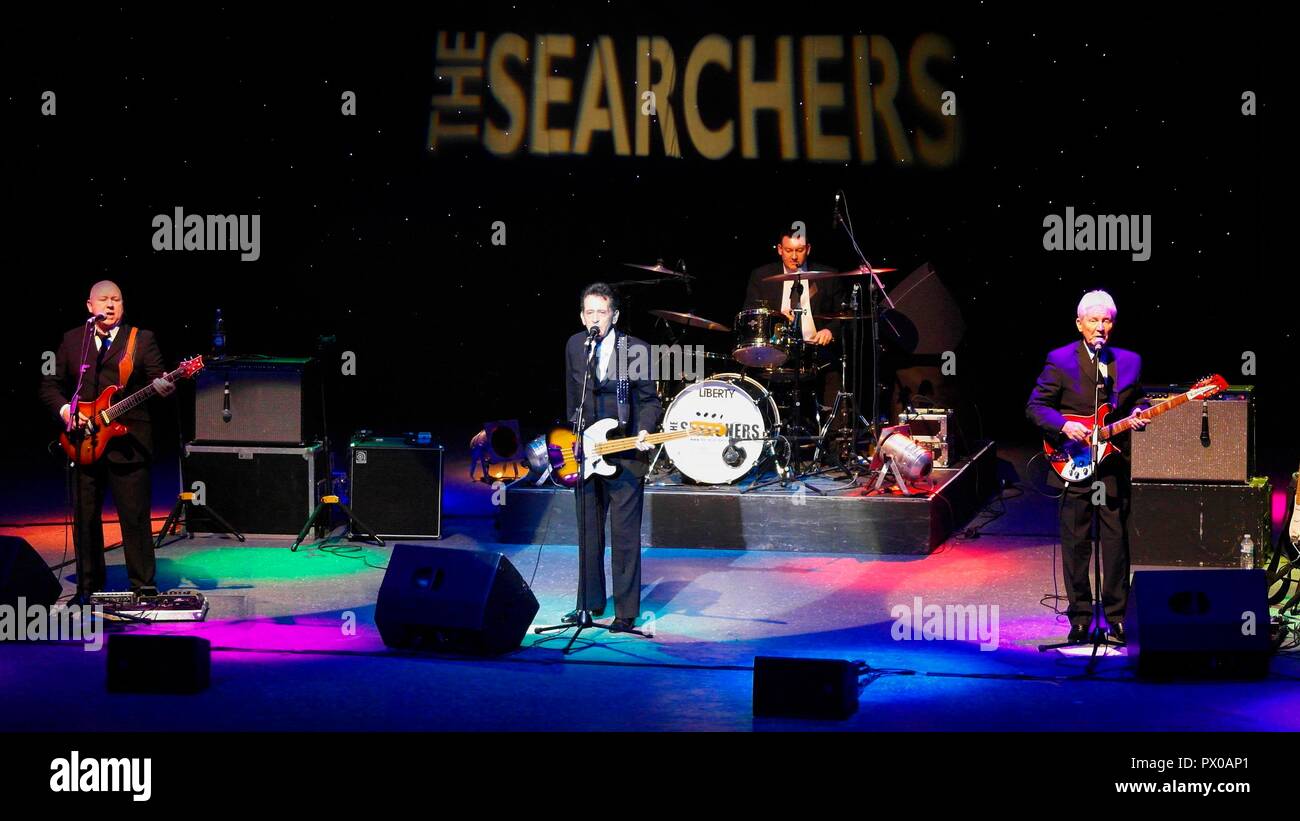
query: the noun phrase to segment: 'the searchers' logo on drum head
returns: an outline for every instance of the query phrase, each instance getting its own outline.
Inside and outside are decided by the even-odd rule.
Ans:
[[[745,476],[759,461],[767,446],[767,439],[780,420],[775,402],[761,384],[741,374],[720,374],[685,388],[673,399],[664,416],[663,429],[669,432],[688,428],[692,422],[721,422],[726,426],[727,436],[695,436],[665,442],[664,447],[667,455],[684,475],[700,483],[721,484],[733,482]]]

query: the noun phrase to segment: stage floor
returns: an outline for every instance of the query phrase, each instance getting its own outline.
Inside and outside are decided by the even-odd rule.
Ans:
[[[374,604],[389,549],[344,544],[290,553],[287,540],[243,545],[217,537],[175,542],[158,552],[159,586],[194,586],[207,593],[213,609],[206,623],[130,626],[130,632],[202,635],[213,645],[211,688],[195,696],[109,695],[105,689],[105,655],[74,644],[10,643],[0,649],[0,730],[60,731],[133,730],[1057,730],[1300,730],[1300,714],[1295,709],[1296,656],[1276,657],[1270,679],[1251,683],[1152,684],[1136,681],[1123,655],[1102,659],[1097,675],[1085,676],[1086,657],[1037,652],[1037,643],[1062,638],[1067,626],[1038,602],[1054,589],[1051,537],[1006,534],[1006,526],[1027,530],[1022,498],[977,541],[949,541],[932,555],[875,556],[694,549],[646,549],[643,568],[643,609],[656,638],[588,634],[569,658],[560,654],[564,641],[529,635],[520,652],[494,660],[465,660],[388,651],[373,625]],[[858,715],[844,722],[752,718],[752,658],[759,654],[862,659],[879,671],[862,690]],[[451,517],[443,546],[502,550],[533,585],[542,607],[536,622],[549,624],[571,607],[577,559],[574,545],[519,546],[497,543],[491,517]],[[914,607],[918,597],[926,604],[998,607],[996,649],[981,651],[978,641],[898,641],[891,636],[894,607]],[[52,564],[61,557],[61,540],[27,532]],[[125,586],[121,551],[110,552],[110,588]],[[355,635],[344,629],[355,618]]]

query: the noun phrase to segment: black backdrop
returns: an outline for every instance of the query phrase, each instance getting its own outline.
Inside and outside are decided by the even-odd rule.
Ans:
[[[1073,338],[1073,307],[1084,289],[1105,287],[1120,305],[1115,343],[1144,353],[1148,381],[1186,381],[1212,371],[1261,386],[1262,465],[1273,472],[1294,467],[1298,448],[1281,438],[1295,393],[1285,366],[1295,348],[1295,322],[1263,223],[1265,198],[1285,157],[1262,55],[1268,22],[1246,12],[1180,29],[1097,18],[1043,23],[1034,11],[989,11],[981,4],[909,14],[808,4],[769,13],[754,5],[546,4],[464,5],[445,11],[300,12],[292,19],[239,11],[104,10],[90,18],[25,21],[4,30],[6,351],[1,367],[14,443],[6,459],[40,454],[50,428],[33,396],[42,354],[82,318],[89,283],[110,276],[125,290],[128,319],[157,330],[169,360],[207,350],[214,309],[223,308],[233,352],[321,353],[330,362],[330,425],[337,437],[356,429],[467,431],[486,419],[519,417],[536,424],[561,413],[560,346],[577,325],[577,293],[586,282],[635,276],[618,262],[684,259],[698,279],[691,297],[675,284],[641,296],[633,330],[652,332],[641,307],[688,308],[730,324],[750,269],[771,259],[772,227],[805,219],[818,262],[852,265],[848,244],[831,227],[831,193],[845,189],[860,238],[875,264],[910,269],[932,261],[962,307],[969,330],[959,359],[990,438],[1032,441],[1022,406],[1047,349]],[[957,60],[933,70],[938,81],[957,92],[962,137],[959,161],[947,169],[781,161],[766,143],[763,160],[683,158],[616,158],[602,135],[586,157],[493,157],[481,149],[430,154],[426,147],[438,30],[577,34],[578,55],[567,70],[579,86],[588,63],[584,37],[610,34],[627,62],[635,35],[662,34],[687,48],[704,34],[756,35],[762,53],[776,35],[884,33],[902,50],[922,31],[940,32],[954,43]],[[191,213],[261,213],[261,259],[243,264],[232,254],[155,252],[150,219],[179,205]],[[1120,253],[1045,252],[1042,219],[1068,205],[1085,214],[1152,214],[1154,251],[1146,263]],[[40,117],[41,92],[57,91],[57,116]],[[357,93],[358,117],[340,116],[340,93]],[[343,351],[356,353],[357,376],[337,373]],[[1242,92],[1258,94],[1259,115],[1242,116]],[[1258,375],[1240,376],[1245,351],[1257,354]],[[491,244],[492,222],[507,224],[507,245]]]

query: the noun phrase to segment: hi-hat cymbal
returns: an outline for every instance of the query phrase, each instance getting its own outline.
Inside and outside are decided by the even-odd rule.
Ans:
[[[693,327],[697,327],[713,331],[730,332],[732,328],[693,314],[657,309],[648,311],[652,315],[668,321]]]
[[[762,281],[770,282],[775,281],[791,281],[798,278],[807,281],[853,276],[863,276],[867,273],[865,269],[859,268],[854,270],[838,272],[828,271],[813,271],[789,273],[783,273],[763,278]],[[896,272],[896,268],[883,268],[872,268],[871,270],[877,273]]]
[[[694,277],[684,272],[680,272],[669,268],[663,265],[662,260],[653,265],[649,265],[634,263],[622,263],[627,267],[632,267],[653,272],[660,275],[683,279],[693,279]]]

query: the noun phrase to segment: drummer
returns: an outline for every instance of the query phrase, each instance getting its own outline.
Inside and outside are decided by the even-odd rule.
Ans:
[[[745,302],[745,308],[769,307],[778,309],[792,322],[791,295],[793,281],[763,281],[768,277],[783,273],[835,270],[808,263],[812,248],[802,223],[787,223],[782,227],[775,249],[779,260],[754,269],[750,275]],[[838,313],[843,310],[842,304],[846,299],[839,277],[804,283],[800,303],[803,309],[801,338],[807,343],[815,347],[814,362],[824,366],[831,362],[841,334],[840,320],[829,320],[819,325],[814,315]],[[837,367],[822,367],[825,378],[820,386],[823,404],[828,410],[840,388],[840,375]]]

